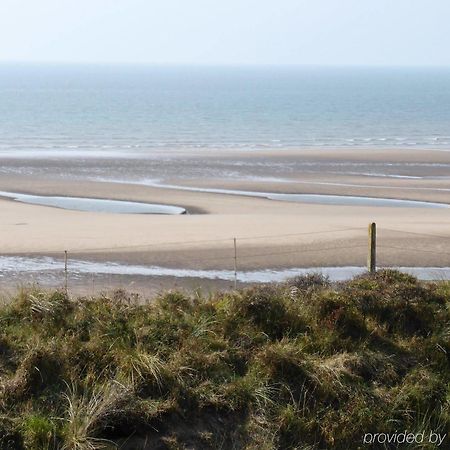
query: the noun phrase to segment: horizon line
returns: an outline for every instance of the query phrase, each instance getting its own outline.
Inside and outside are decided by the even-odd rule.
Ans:
[[[162,62],[102,61],[97,62],[89,61],[48,61],[0,60],[0,65],[44,66],[90,66],[99,67],[103,66],[124,67],[178,67],[211,68],[335,68],[340,69],[351,68],[384,69],[450,69],[450,64],[445,65],[429,64],[363,64],[351,63],[347,64],[311,63],[252,63],[238,62],[234,63],[220,62],[203,63],[201,62]]]

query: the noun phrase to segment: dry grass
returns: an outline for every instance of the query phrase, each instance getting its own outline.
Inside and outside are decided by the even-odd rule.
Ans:
[[[81,394],[75,384],[68,386],[68,392],[62,395],[66,403],[66,414],[64,419],[66,423],[64,430],[65,441],[61,450],[96,450],[110,447],[114,444],[110,441],[96,437],[105,427],[109,418],[115,415],[119,415],[123,412],[121,407],[128,392],[127,388],[117,382],[109,382],[103,384],[97,383],[93,383],[93,387],[87,385]]]
[[[254,287],[231,293],[220,293],[203,299],[196,292],[192,296],[171,291],[146,304],[135,302],[132,296],[122,291],[111,297],[72,299],[60,292],[21,291],[13,301],[0,306],[0,448],[7,450],[89,450],[120,447],[125,450],[172,448],[242,450],[337,449],[359,448],[365,432],[431,429],[444,431],[450,428],[450,283],[421,283],[412,277],[391,271],[383,271],[373,276],[358,277],[349,282],[333,285],[319,276],[300,277],[283,284]]]

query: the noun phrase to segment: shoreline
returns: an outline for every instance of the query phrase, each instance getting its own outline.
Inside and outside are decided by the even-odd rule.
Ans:
[[[246,154],[253,156],[268,156],[276,154],[282,156],[316,152],[322,154],[331,153],[335,156],[352,153],[400,152],[433,152],[446,153],[450,152],[450,146],[425,146],[379,145],[365,146],[337,145],[331,144],[326,146],[316,145],[296,145],[279,147],[260,144],[248,147],[235,145],[221,147],[208,144],[207,146],[169,146],[163,147],[156,145],[141,146],[142,150],[134,150],[128,146],[111,149],[96,147],[89,150],[78,150],[71,146],[61,151],[61,147],[55,147],[55,151],[41,148],[37,150],[26,150],[0,151],[0,158],[13,159],[45,159],[52,158],[69,159],[86,158],[93,159],[97,158],[101,159],[114,157],[126,159],[145,159],[163,155],[182,156],[207,156],[213,153],[220,153],[224,156],[240,154],[239,156]],[[84,148],[82,145],[77,148]]]
[[[254,196],[241,196],[212,190],[234,190],[260,192],[388,198],[449,204],[450,178],[443,178],[450,167],[450,153],[421,151],[403,153],[390,150],[361,153],[354,149],[344,152],[268,154],[264,156],[240,152],[239,157],[211,153],[203,161],[193,154],[186,159],[152,160],[151,164],[129,160],[123,170],[123,161],[109,160],[102,165],[96,160],[69,161],[43,160],[3,160],[2,170],[22,170],[22,174],[6,173],[0,177],[0,190],[50,196],[82,197],[181,206],[194,214],[176,216],[115,214],[76,211],[14,202],[1,199],[2,219],[0,223],[0,255],[49,254],[68,250],[70,255],[100,262],[112,260],[122,264],[162,265],[189,269],[230,270],[233,264],[233,239],[238,238],[239,265],[241,270],[259,270],[269,265],[275,269],[295,267],[364,266],[367,255],[367,224],[375,221],[379,228],[379,256],[381,265],[398,266],[450,266],[450,212],[446,209],[430,209],[384,206],[319,204],[281,201]],[[137,177],[146,172],[165,171],[165,178],[158,183],[119,183],[89,179],[100,169],[114,176],[115,170],[127,177],[131,174]],[[379,167],[385,167],[390,178],[379,176]],[[222,178],[212,177],[215,171],[223,171]],[[362,172],[370,172],[370,182]],[[166,185],[179,185],[169,190]]]

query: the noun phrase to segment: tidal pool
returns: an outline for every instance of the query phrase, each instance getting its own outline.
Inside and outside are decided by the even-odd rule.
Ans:
[[[188,213],[185,209],[177,206],[145,203],[128,201],[75,197],[53,196],[45,196],[16,193],[0,191],[0,197],[6,197],[18,202],[46,206],[54,207],[71,210],[120,214],[155,214],[178,215]]]
[[[279,201],[314,204],[354,206],[398,207],[417,208],[450,208],[450,204],[445,203],[389,198],[362,196],[315,194],[274,193],[253,191],[213,188],[206,188],[167,184],[161,183],[151,180],[143,180],[139,181],[129,181],[130,184],[137,184],[161,188],[188,191],[251,197],[262,198]],[[99,181],[106,181],[120,183],[128,183],[123,181],[118,180],[96,179]]]

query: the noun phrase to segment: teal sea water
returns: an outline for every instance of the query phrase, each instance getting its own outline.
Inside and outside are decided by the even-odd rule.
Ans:
[[[312,147],[401,147],[450,148],[450,69],[321,68],[227,67],[119,67],[0,65],[0,154],[55,152],[59,154],[80,151],[94,153],[100,151],[150,153],[156,149],[198,148],[245,149]]]

